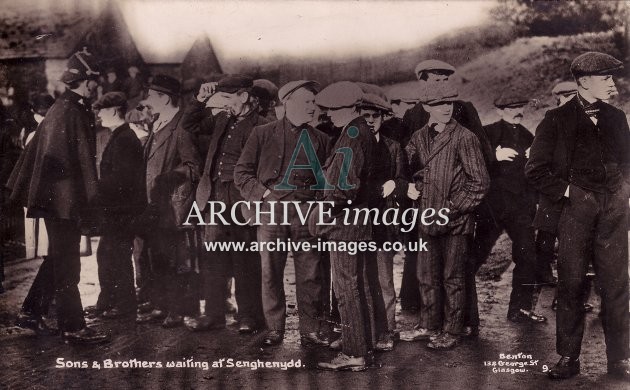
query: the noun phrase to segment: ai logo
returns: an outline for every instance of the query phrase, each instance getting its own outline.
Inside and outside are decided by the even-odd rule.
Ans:
[[[335,187],[328,183],[310,137],[307,130],[303,128],[285,174],[282,181],[273,188],[276,190],[297,190],[296,186],[289,184],[289,179],[293,170],[307,169],[312,170],[316,179],[316,184],[310,186],[310,190],[333,190]],[[344,147],[336,149],[335,154],[341,154],[343,159],[339,177],[337,183],[337,187],[341,190],[349,190],[355,188],[355,184],[348,184],[348,176],[353,154],[352,148],[347,147]],[[351,138],[356,138],[359,134],[358,127],[352,126],[346,130],[346,134]],[[296,160],[302,148],[306,154],[308,164],[297,164]]]

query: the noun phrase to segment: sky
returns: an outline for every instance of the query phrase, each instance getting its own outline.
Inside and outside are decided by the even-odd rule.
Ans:
[[[180,62],[196,38],[203,33],[207,33],[220,60],[232,60],[240,58],[252,58],[263,59],[276,56],[307,57],[331,56],[336,58],[363,55],[374,55],[421,46],[436,37],[457,28],[478,25],[487,21],[488,10],[494,5],[493,1],[290,1],[273,0],[243,1],[239,0],[225,1],[221,0],[207,1],[117,0],[126,22],[143,57],[149,62]]]

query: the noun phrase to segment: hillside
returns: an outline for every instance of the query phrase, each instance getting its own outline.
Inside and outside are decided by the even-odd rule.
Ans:
[[[462,98],[473,102],[477,108],[484,124],[490,123],[498,119],[492,102],[504,89],[509,88],[521,91],[537,102],[527,107],[524,125],[533,131],[536,125],[542,118],[545,111],[556,104],[549,93],[557,81],[572,79],[569,69],[572,59],[586,51],[602,51],[618,57],[622,56],[616,47],[612,32],[572,36],[520,38],[509,44],[481,55],[469,62],[458,67],[455,79],[459,86]],[[628,77],[618,79],[619,96],[610,102],[626,111],[630,112]],[[405,84],[412,84],[417,81],[412,81]]]

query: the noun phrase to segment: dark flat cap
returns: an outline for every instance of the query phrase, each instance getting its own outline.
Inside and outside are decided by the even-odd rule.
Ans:
[[[158,74],[153,77],[151,83],[148,88],[169,95],[179,95],[181,90],[181,86],[180,82],[176,79],[170,76]]]
[[[238,74],[224,75],[218,82],[217,87],[217,92],[235,93],[242,89],[252,88],[253,84],[253,79],[247,76]]]
[[[32,99],[32,101],[31,106],[34,111],[44,110],[48,110],[54,103],[55,99],[50,95],[46,93],[40,93]]]
[[[416,66],[415,71],[416,75],[424,71],[438,70],[453,73],[455,72],[455,68],[451,65],[443,61],[433,59],[429,59],[421,62]]]
[[[458,90],[450,83],[446,82],[442,82],[434,85],[428,86],[421,92],[420,97],[420,102],[431,105],[441,103],[452,102],[456,100],[458,96]]]
[[[494,100],[494,105],[498,108],[513,108],[525,106],[529,103],[529,99],[522,94],[516,91],[509,90],[500,95],[499,97]]]
[[[322,91],[317,94],[315,101],[317,105],[329,108],[335,108],[350,107],[356,105],[361,101],[363,94],[361,88],[354,83],[349,81],[341,81],[332,84],[323,89]]]
[[[375,94],[371,93],[364,93],[361,104],[360,103],[361,108],[380,110],[381,111],[387,112],[391,111],[391,104],[381,97]]]
[[[555,85],[551,92],[555,95],[565,95],[572,94],[577,92],[577,83],[573,81],[563,81]]]
[[[101,109],[115,107],[127,107],[127,98],[125,94],[121,92],[108,92],[99,98],[92,106],[95,109]]]
[[[272,100],[276,98],[278,94],[279,89],[274,83],[269,80],[265,79],[257,79],[253,81],[252,94],[260,99],[265,100]]]
[[[592,75],[612,75],[623,69],[623,63],[611,55],[599,52],[586,52],[575,58],[571,64],[570,68],[571,72],[575,78]]]
[[[92,56],[85,47],[83,51],[77,52],[70,57],[67,62],[66,67],[60,79],[61,82],[66,83],[71,83],[76,81],[89,80],[94,80],[98,78],[100,74],[97,68],[96,62],[93,56]]]
[[[308,88],[312,90],[316,93],[320,91],[320,85],[318,82],[311,80],[298,80],[294,81],[291,81],[282,86],[278,91],[278,98],[283,102],[291,96],[291,94],[301,88]]]

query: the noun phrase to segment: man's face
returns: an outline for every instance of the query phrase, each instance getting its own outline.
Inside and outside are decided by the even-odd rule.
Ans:
[[[217,92],[221,100],[225,102],[225,109],[235,116],[239,116],[243,111],[244,107],[247,102],[249,98],[249,94],[246,92],[237,93]]]
[[[436,72],[426,71],[422,73],[418,74],[418,79],[420,83],[436,83],[441,82],[448,81],[450,74],[444,74]],[[426,75],[426,80],[423,80],[423,73]]]
[[[106,108],[99,109],[97,115],[100,120],[102,127],[110,127],[115,125],[121,120],[119,120],[116,107],[112,107]]]
[[[377,134],[379,131],[383,121],[382,111],[368,108],[365,108],[360,111],[361,116],[365,119],[373,134]]]
[[[150,89],[149,89],[147,93],[147,97],[141,102],[141,105],[150,107],[152,113],[157,114],[163,111],[165,107],[169,104],[170,100],[169,96],[163,93]]]
[[[315,102],[315,94],[309,90],[304,88],[300,88],[292,93],[285,103],[285,115],[292,124],[298,126],[313,121],[314,116],[317,109]]]
[[[395,117],[403,119],[405,113],[415,105],[412,103],[407,102],[403,101],[398,101],[394,103],[392,103],[392,110],[394,114]]]
[[[107,73],[107,80],[109,83],[113,83],[117,78],[116,73],[114,72],[111,72]]]
[[[449,122],[452,116],[453,110],[453,102],[443,102],[441,103],[433,104],[431,105],[427,104],[423,104],[424,109],[430,114],[430,121],[441,124],[445,124]]]
[[[613,79],[612,75],[594,75],[590,76],[584,76],[580,78],[581,84],[583,88],[587,90],[592,97],[601,100],[608,100],[615,93],[616,89],[615,83]]]
[[[524,106],[519,106],[521,107],[517,107],[498,109],[499,114],[503,120],[509,123],[514,124],[518,124],[522,121],[524,112]]]

